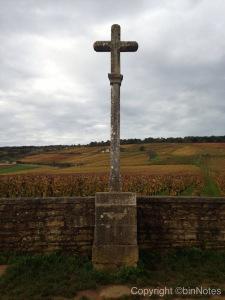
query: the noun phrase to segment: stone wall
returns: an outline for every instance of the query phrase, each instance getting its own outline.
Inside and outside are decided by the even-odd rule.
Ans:
[[[94,198],[83,197],[77,197],[73,198],[48,198],[44,199],[38,198],[24,199],[26,198],[16,199],[0,199],[0,251],[15,251],[22,252],[26,251],[39,252],[45,252],[54,251],[60,249],[64,251],[70,251],[80,253],[89,254],[91,249],[94,233]]]
[[[225,198],[209,198],[175,197],[143,197],[138,199],[138,239],[139,245],[143,248],[159,248],[182,247],[195,247],[221,249],[225,249]]]
[[[83,254],[91,254],[94,232],[94,197],[73,197],[69,198],[34,198],[0,199],[0,252],[4,251],[33,252],[44,252],[60,250]],[[162,248],[194,246],[221,249],[225,249],[225,198],[201,198],[179,197],[137,197],[138,227],[138,241],[140,248],[156,249]]]

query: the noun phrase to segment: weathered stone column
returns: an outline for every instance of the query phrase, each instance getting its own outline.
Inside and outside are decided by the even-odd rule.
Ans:
[[[125,266],[136,266],[138,259],[137,233],[136,196],[134,193],[120,193],[113,192],[109,193],[97,193],[95,200],[95,218],[96,216],[95,225],[94,241],[92,253],[92,260],[93,264],[96,269],[114,269]]]
[[[121,74],[117,74],[110,73],[108,76],[110,81],[111,89],[111,133],[110,156],[110,166],[111,166],[109,183],[110,191],[117,191],[117,192],[121,191],[121,187],[120,164],[120,87],[123,77]]]

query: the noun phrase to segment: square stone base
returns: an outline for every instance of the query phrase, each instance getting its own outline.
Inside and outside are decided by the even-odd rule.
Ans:
[[[138,258],[138,249],[137,245],[105,245],[101,246],[93,246],[92,251],[92,262],[94,266],[97,270],[113,270],[124,266],[131,267],[135,267],[137,266]]]
[[[137,230],[136,194],[132,193],[124,193],[120,192],[118,193],[112,192],[110,193],[97,193],[95,199],[95,229],[94,242],[92,254],[92,261],[95,268],[100,269],[113,269],[125,266],[136,266],[138,259]]]

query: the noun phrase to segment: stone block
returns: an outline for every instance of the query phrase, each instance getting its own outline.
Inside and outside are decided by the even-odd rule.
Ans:
[[[105,270],[116,269],[123,266],[127,266],[134,267],[137,265],[138,259],[138,249],[137,245],[99,245],[95,246],[95,244],[92,249],[92,261],[95,268],[99,270]]]
[[[116,244],[123,245],[133,245],[137,238],[137,226],[133,225],[122,225],[124,226],[118,225],[118,226],[114,223],[112,226],[108,224],[104,225],[97,225],[98,227],[95,237],[95,243],[100,245],[105,244],[112,244],[118,245]]]
[[[92,261],[96,269],[112,269],[124,266],[136,266],[138,259],[137,230],[136,195],[133,193],[112,192],[110,193],[97,193],[95,200],[95,223],[94,242],[92,252]]]

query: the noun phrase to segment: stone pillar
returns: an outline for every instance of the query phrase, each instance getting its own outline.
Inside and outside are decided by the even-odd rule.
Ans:
[[[96,269],[114,269],[125,266],[136,266],[138,259],[137,232],[136,194],[132,193],[110,192],[112,193],[96,193],[95,202],[95,231],[93,248],[92,253],[92,260],[93,264]]]
[[[120,164],[120,88],[123,77],[121,74],[110,73],[108,76],[110,81],[111,89],[111,133],[110,156],[110,163],[111,169],[110,168],[109,190],[112,192],[117,192],[121,191],[121,187]]]

